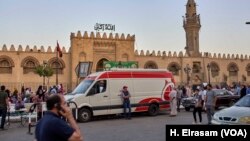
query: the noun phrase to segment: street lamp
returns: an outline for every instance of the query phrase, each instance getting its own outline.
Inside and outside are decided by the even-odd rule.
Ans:
[[[210,84],[210,76],[211,66],[209,62],[207,66],[208,74],[208,84]]]
[[[190,78],[189,74],[191,70],[191,67],[190,69],[189,65],[188,63],[184,69],[184,71],[187,75],[187,85],[189,85]]]
[[[45,75],[45,70],[47,66],[47,61],[45,59],[43,62],[43,88],[45,85],[45,77],[46,73]]]

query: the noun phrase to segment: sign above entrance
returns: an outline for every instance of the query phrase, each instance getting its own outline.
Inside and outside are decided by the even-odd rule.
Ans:
[[[120,62],[110,61],[104,61],[104,69],[106,70],[110,70],[112,68],[138,68],[138,62],[132,61],[123,62],[119,61]]]
[[[106,24],[96,23],[94,27],[94,30],[98,31],[103,30],[101,31],[108,30],[115,31],[115,25],[110,24]]]

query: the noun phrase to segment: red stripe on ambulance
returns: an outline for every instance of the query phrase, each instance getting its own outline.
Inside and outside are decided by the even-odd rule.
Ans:
[[[162,101],[162,99],[160,98],[146,98],[148,99],[144,99],[138,103],[140,104],[138,105],[144,105],[145,103],[145,105],[149,103],[158,103]],[[147,111],[148,111],[148,107],[150,106],[139,106],[141,107],[137,107],[135,110],[136,112]]]
[[[163,72],[131,72],[127,71],[129,72],[106,72],[100,75],[99,78],[99,79],[112,78],[171,78],[172,80],[172,76],[173,77],[171,73],[165,72],[161,71]]]

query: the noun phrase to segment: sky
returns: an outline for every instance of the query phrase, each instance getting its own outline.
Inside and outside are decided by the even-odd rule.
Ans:
[[[115,25],[115,33],[135,35],[135,49],[147,51],[168,51],[175,52],[185,51],[186,41],[185,32],[183,28],[183,17],[186,12],[186,6],[187,0],[0,0],[0,47],[6,44],[9,49],[12,44],[15,46],[22,45],[24,50],[27,45],[31,47],[36,45],[38,48],[43,45],[46,49],[48,46],[55,47],[58,39],[59,44],[67,49],[70,47],[70,33],[79,31],[95,32],[94,27],[96,23],[109,24]],[[250,20],[250,0],[196,0],[197,8],[197,14],[200,14],[201,23],[200,36],[200,51],[203,52],[233,54],[237,54],[250,55],[250,25],[244,24]],[[112,31],[106,31],[107,34]]]

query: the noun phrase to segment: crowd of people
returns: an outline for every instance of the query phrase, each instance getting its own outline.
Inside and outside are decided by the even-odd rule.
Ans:
[[[9,100],[10,103],[15,103],[21,98],[24,103],[33,103],[37,97],[42,98],[43,101],[45,101],[46,96],[53,94],[64,94],[65,92],[62,84],[58,84],[56,87],[56,85],[52,86],[47,89],[48,88],[41,86],[43,85],[38,86],[37,90],[33,91],[32,91],[30,87],[26,87],[26,89],[23,85],[20,91],[18,91],[15,87],[12,93],[7,87],[5,91],[7,93]]]
[[[40,85],[34,93],[32,92],[30,88],[26,88],[26,90],[23,86],[20,94],[16,88],[12,94],[7,88],[7,91],[4,85],[1,86],[0,95],[0,106],[1,124],[0,126],[1,130],[6,130],[5,125],[6,116],[7,112],[10,108],[10,103],[15,104],[15,109],[17,110],[23,108],[25,103],[34,103],[37,107],[37,114],[38,122],[36,126],[35,133],[35,141],[69,140],[82,141],[83,139],[81,134],[80,129],[75,120],[72,113],[71,109],[67,105],[65,100],[63,96],[64,92],[62,84],[57,85],[59,86],[54,86],[47,90],[46,88]],[[42,109],[42,102],[45,102],[47,110],[43,113]],[[63,120],[64,118],[68,121]],[[42,114],[44,115],[42,118]]]
[[[26,87],[26,89],[23,85],[20,91],[19,91],[15,88],[12,93],[8,88],[7,88],[3,85],[1,86],[0,101],[0,115],[2,115],[1,122],[1,129],[4,129],[5,121],[8,109],[9,111],[10,109],[10,105],[13,104],[15,105],[15,110],[19,110],[23,108],[25,108],[25,103],[36,103],[37,105],[37,118],[38,120],[41,119],[42,115],[42,102],[46,102],[47,99],[50,95],[57,94],[63,95],[65,92],[62,84],[59,84],[57,85],[52,86],[48,89],[47,89],[41,85],[39,86],[38,87],[36,91],[32,91],[30,87]]]
[[[189,85],[183,86],[174,87],[170,93],[170,105],[171,109],[170,116],[177,116],[178,112],[180,112],[180,110],[181,102],[183,98],[194,97],[196,103],[193,112],[193,120],[194,118],[193,124],[201,124],[202,122],[202,111],[205,111],[207,115],[208,123],[209,124],[211,124],[212,117],[214,113],[217,98],[215,92],[212,90],[217,89],[225,89],[231,92],[232,95],[238,95],[241,97],[240,98],[246,95],[246,94],[250,94],[250,85],[246,86],[247,85],[239,83],[234,83],[230,86],[227,85],[223,87],[221,87],[218,85],[214,85],[214,87],[213,88],[211,84],[204,84],[196,86],[190,87]],[[198,113],[199,120],[198,121],[196,117],[197,113]]]

